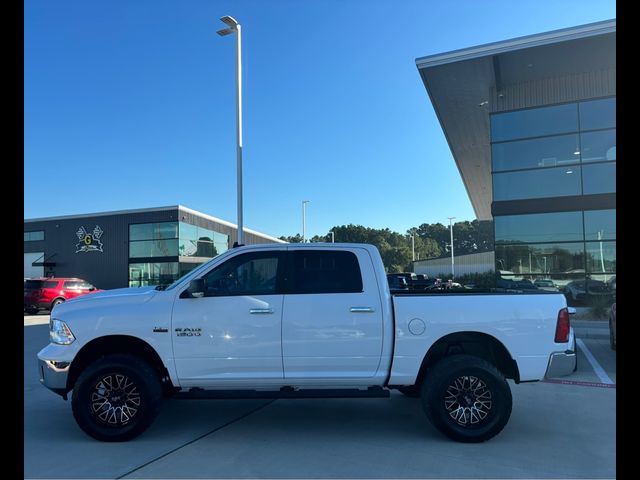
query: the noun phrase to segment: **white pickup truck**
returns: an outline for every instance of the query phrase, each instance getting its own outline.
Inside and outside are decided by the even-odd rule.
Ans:
[[[564,295],[551,293],[513,294],[460,293],[391,294],[378,250],[369,244],[263,244],[234,248],[205,263],[167,287],[146,287],[105,291],[81,297],[54,307],[50,319],[50,343],[38,353],[40,382],[65,398],[72,391],[72,412],[78,424],[87,434],[102,441],[124,441],[141,434],[158,414],[163,397],[244,398],[388,397],[392,389],[420,398],[427,417],[438,430],[458,442],[484,442],[501,431],[510,417],[513,402],[507,380],[530,382],[571,373],[576,362],[573,334]]]

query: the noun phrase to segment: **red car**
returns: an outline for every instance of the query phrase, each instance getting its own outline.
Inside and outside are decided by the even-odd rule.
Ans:
[[[36,314],[40,310],[44,309],[51,310],[58,304],[79,296],[99,291],[98,289],[84,280],[77,278],[37,278],[24,280],[24,311],[28,314]]]

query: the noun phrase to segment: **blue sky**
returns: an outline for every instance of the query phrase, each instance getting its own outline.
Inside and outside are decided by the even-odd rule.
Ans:
[[[301,202],[307,199],[307,235],[325,234],[332,226],[351,223],[403,232],[422,223],[448,223],[447,217],[473,221],[474,213],[445,139],[415,65],[415,58],[505,39],[615,18],[615,1],[604,0],[520,1],[265,0],[205,1],[115,0],[111,1],[25,0],[24,7],[24,136],[24,218],[181,204],[236,223],[235,102],[235,36],[220,37],[214,32],[223,26],[218,17],[231,14],[243,27],[244,226],[277,236],[302,233]]]

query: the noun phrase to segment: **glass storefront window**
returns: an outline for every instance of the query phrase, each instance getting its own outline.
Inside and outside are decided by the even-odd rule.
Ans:
[[[493,175],[493,197],[494,201],[568,196],[581,194],[580,175],[580,167],[576,166],[552,168],[519,172],[499,173]]]
[[[129,287],[139,287],[153,285],[163,285],[170,284],[178,278],[178,262],[159,262],[157,263],[133,263],[129,264]]]
[[[586,249],[587,271],[590,273],[612,273],[616,272],[616,242],[603,242],[586,242]]]
[[[616,128],[616,97],[584,102],[580,102],[579,106],[580,118],[580,129],[584,130],[608,128]]]
[[[561,212],[557,213],[532,214],[503,216],[496,216],[494,220],[496,244],[515,243],[551,242],[564,241],[583,241],[583,233],[582,212]]]
[[[612,162],[612,163],[597,164],[591,165],[585,165],[582,172],[583,192],[584,195],[590,194],[611,193],[616,193],[616,163]]]
[[[211,258],[227,250],[228,248],[228,235],[217,232],[201,227],[180,222],[179,228],[179,256],[205,257]]]
[[[162,222],[158,223],[134,224],[129,225],[129,241],[144,240],[154,240],[163,239],[178,238],[177,231],[177,222]]]
[[[135,241],[129,243],[129,257],[132,258],[157,257],[161,257],[178,256],[178,239],[170,239],[168,240],[157,240]]]
[[[584,274],[584,243],[578,243],[521,244],[515,245],[496,245],[496,269],[506,275],[508,271],[512,274],[556,274],[560,273],[569,274]]]
[[[31,231],[27,232],[24,232],[24,241],[40,241],[44,240],[44,231]]]
[[[583,163],[610,161],[616,161],[616,129],[592,132],[585,132],[581,133],[581,157]]]
[[[534,108],[496,114],[491,115],[491,138],[492,142],[522,138],[526,138],[573,132],[578,132],[578,109],[576,103],[538,108]]]
[[[601,210],[585,211],[584,214],[585,240],[616,240],[616,211],[612,209],[610,210]]]
[[[514,170],[568,165],[580,163],[578,134],[576,134],[502,143],[492,144],[492,162],[494,171]]]

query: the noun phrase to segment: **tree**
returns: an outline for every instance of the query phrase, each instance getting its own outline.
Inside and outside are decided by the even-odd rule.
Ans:
[[[377,229],[351,224],[331,227],[336,241],[343,243],[366,243],[375,245],[379,250],[386,270],[390,273],[408,271],[412,271],[412,236],[415,235],[415,250],[416,258],[421,260],[441,257],[446,254],[450,237],[449,227],[439,223],[434,224],[423,224],[418,227],[413,227],[403,234],[386,229]],[[454,247],[456,255],[493,250],[493,223],[489,221],[480,222],[475,220],[471,222],[465,221],[454,224]],[[294,236],[281,236],[280,239],[293,243],[303,242],[300,233]],[[311,237],[310,242],[331,242],[331,234]]]

